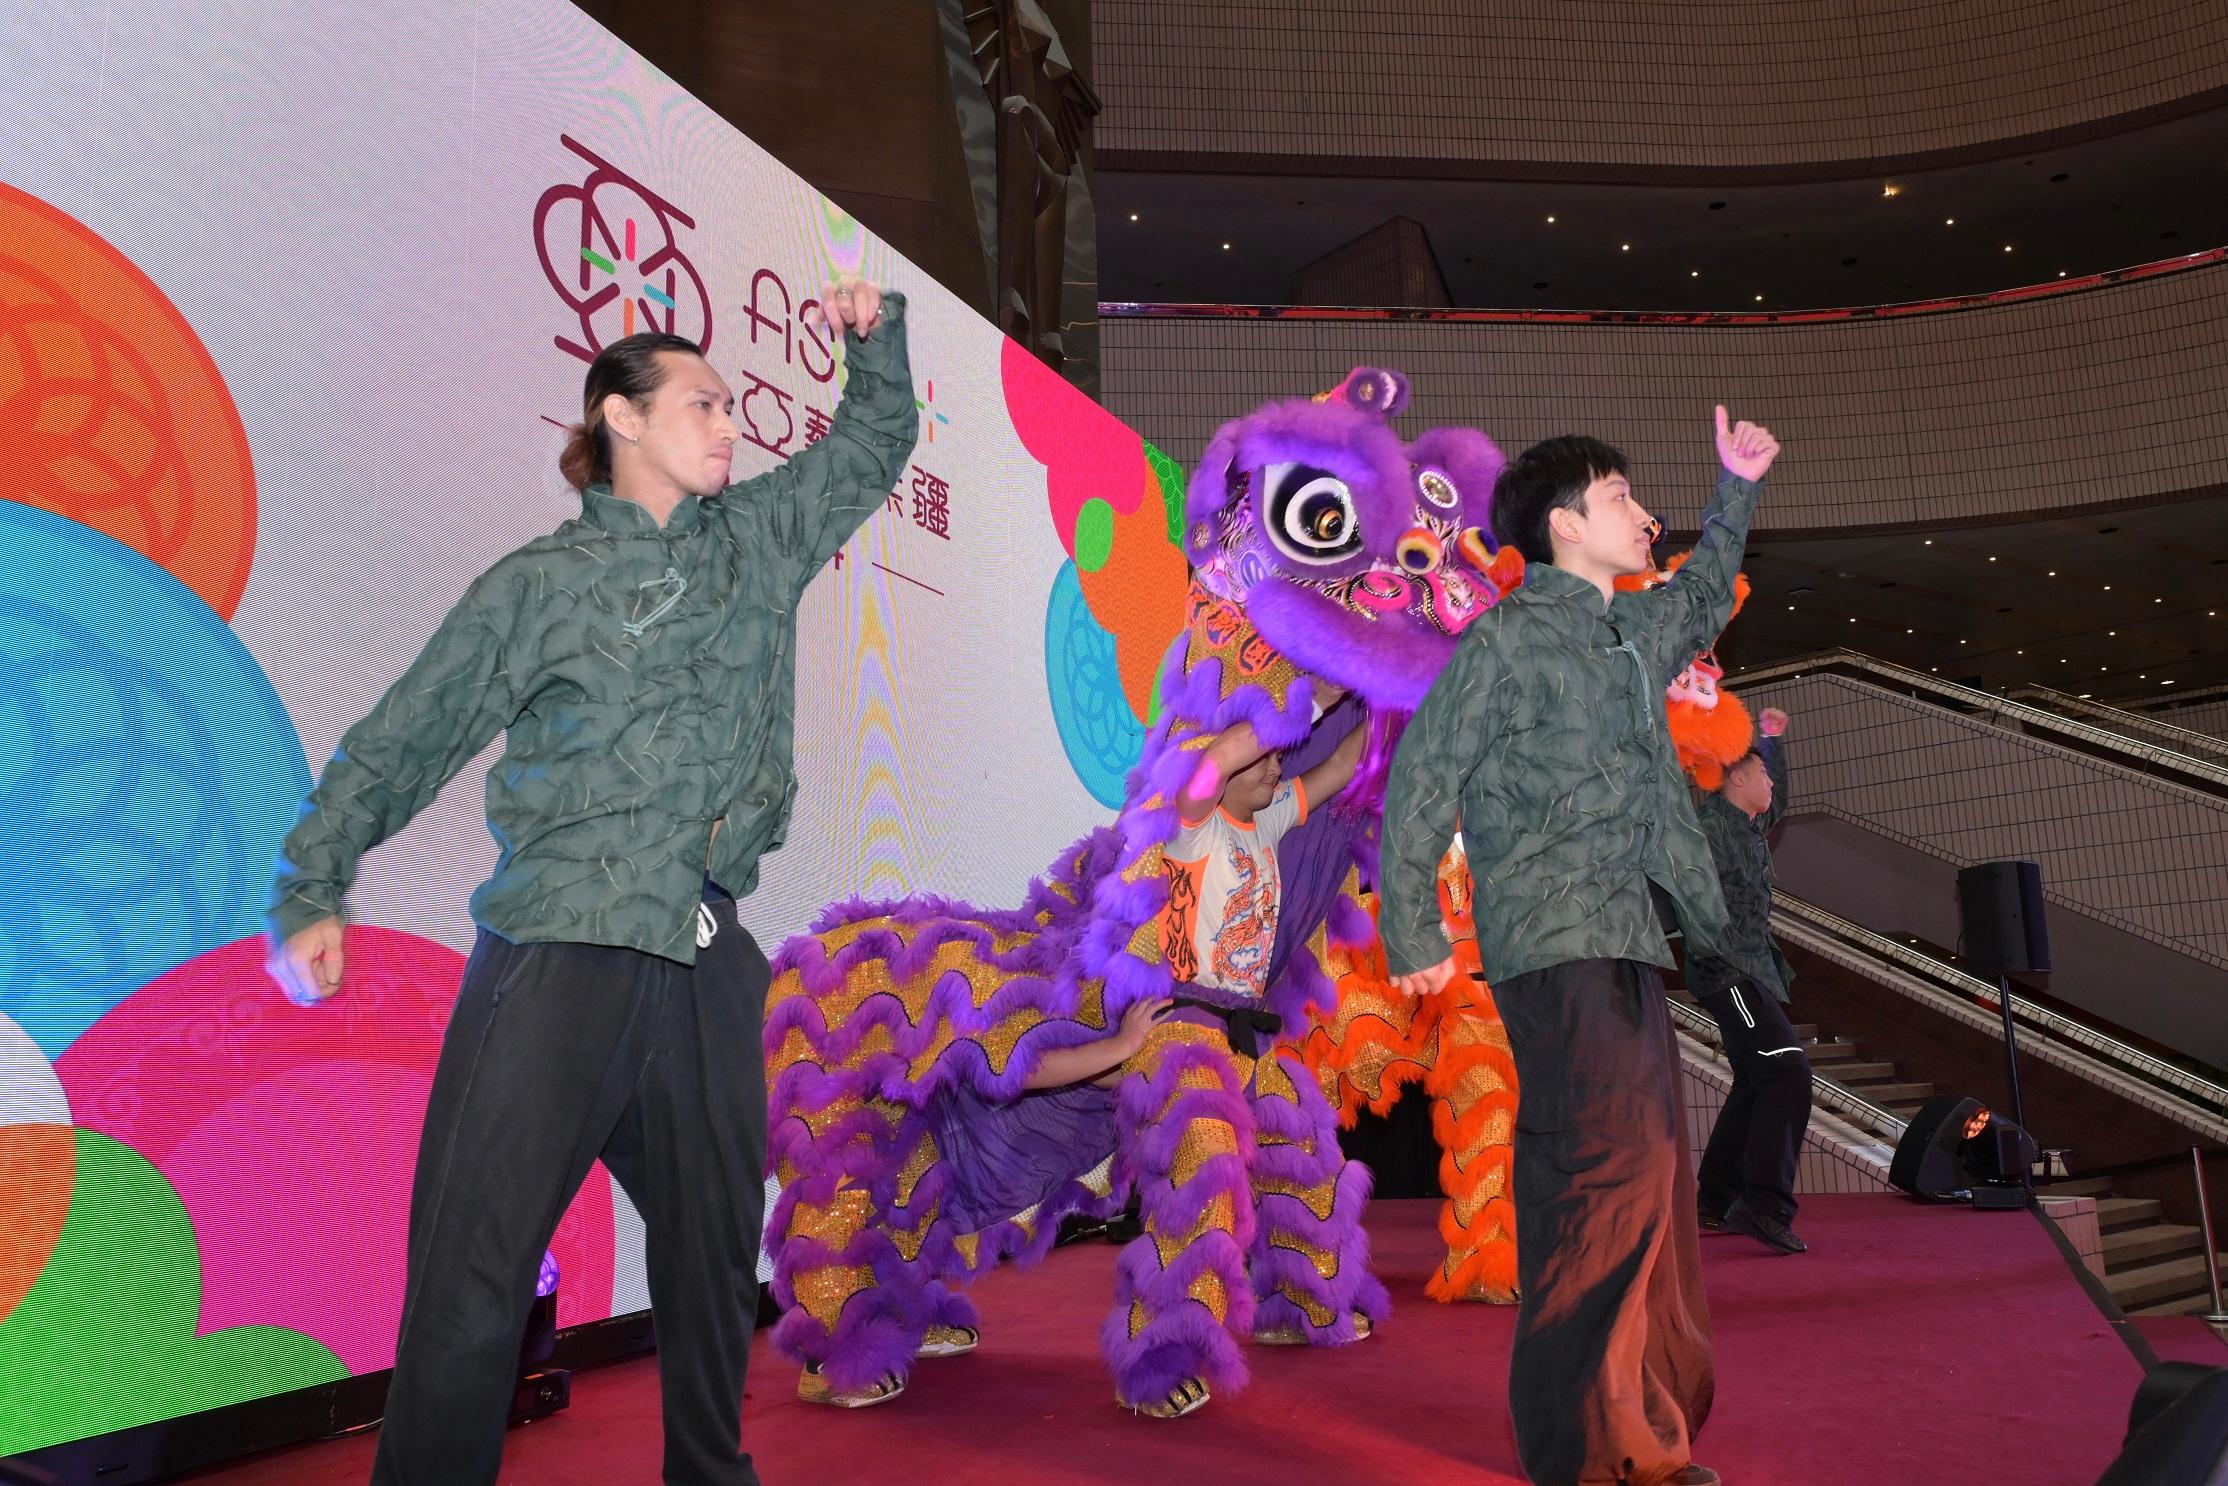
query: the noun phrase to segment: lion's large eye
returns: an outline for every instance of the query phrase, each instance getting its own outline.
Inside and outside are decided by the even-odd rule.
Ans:
[[[1263,504],[1264,525],[1280,553],[1297,561],[1317,565],[1335,563],[1361,549],[1360,524],[1346,483],[1326,471],[1295,463],[1269,465],[1262,473],[1267,496]]]

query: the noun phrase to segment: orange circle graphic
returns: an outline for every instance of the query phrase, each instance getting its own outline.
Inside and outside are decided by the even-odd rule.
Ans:
[[[49,1124],[0,1125],[0,1192],[8,1193],[9,1221],[0,1227],[0,1323],[13,1313],[35,1284],[59,1240],[66,1219],[76,1175],[76,1132],[68,1126]]]
[[[246,433],[216,363],[179,310],[138,267],[90,228],[47,203],[0,182],[0,496],[54,512],[101,531],[165,567],[229,621],[245,587],[253,557],[256,514],[253,470]]]

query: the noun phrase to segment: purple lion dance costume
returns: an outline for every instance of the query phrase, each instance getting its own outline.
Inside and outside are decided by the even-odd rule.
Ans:
[[[992,911],[933,897],[838,904],[776,956],[766,1027],[780,1197],[768,1225],[783,1316],[775,1341],[838,1393],[884,1386],[976,1313],[959,1289],[1001,1258],[1040,1258],[1067,1214],[1112,1215],[1136,1192],[1145,1232],[1122,1251],[1101,1345],[1122,1404],[1145,1409],[1191,1382],[1234,1391],[1247,1379],[1240,1338],[1337,1346],[1388,1309],[1360,1224],[1370,1174],[1340,1154],[1335,1107],[1295,1052],[1313,1006],[1327,1011],[1350,956],[1375,949],[1372,892],[1384,777],[1401,728],[1471,620],[1520,580],[1521,562],[1493,547],[1486,512],[1502,456],[1482,433],[1437,427],[1405,445],[1390,425],[1408,396],[1397,374],[1363,368],[1332,394],[1273,403],[1220,429],[1188,486],[1184,546],[1193,569],[1188,628],[1171,649],[1160,678],[1161,706],[1117,819],[1066,850],[1014,911]],[[1174,980],[1163,952],[1164,850],[1180,828],[1175,803],[1217,735],[1243,722],[1297,774],[1359,725],[1370,732],[1353,784],[1278,846],[1284,892],[1264,998],[1239,1006],[1227,992]],[[1173,994],[1218,1005],[1157,1023],[1114,1085],[1027,1090],[1030,1072],[1050,1051],[1104,1040],[1132,1004]],[[1266,1047],[1232,1028],[1268,1028],[1279,1026]],[[1347,694],[1319,718],[1318,697],[1336,687]]]

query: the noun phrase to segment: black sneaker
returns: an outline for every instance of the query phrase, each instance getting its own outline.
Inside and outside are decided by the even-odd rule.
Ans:
[[[1723,1220],[1727,1229],[1747,1235],[1782,1254],[1799,1254],[1807,1252],[1807,1244],[1794,1233],[1785,1221],[1755,1212],[1746,1205],[1745,1200],[1737,1198],[1726,1210]]]

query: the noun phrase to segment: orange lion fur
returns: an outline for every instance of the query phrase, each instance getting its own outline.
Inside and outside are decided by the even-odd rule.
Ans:
[[[1388,1113],[1407,1085],[1420,1081],[1431,1098],[1434,1135],[1442,1150],[1440,1181],[1448,1197],[1439,1222],[1449,1253],[1426,1286],[1429,1297],[1444,1302],[1473,1299],[1510,1304],[1516,1297],[1512,1156],[1518,1082],[1505,1031],[1481,978],[1469,902],[1471,887],[1466,862],[1451,852],[1440,868],[1440,900],[1458,973],[1439,994],[1413,1000],[1394,989],[1381,947],[1329,953],[1337,994],[1336,1010],[1318,1014],[1301,1045],[1301,1054],[1350,1129],[1364,1107],[1381,1116]],[[1375,895],[1357,894],[1375,920]]]

